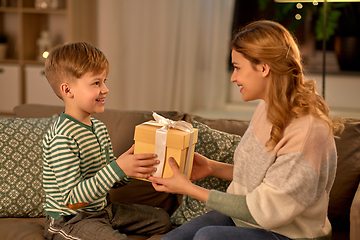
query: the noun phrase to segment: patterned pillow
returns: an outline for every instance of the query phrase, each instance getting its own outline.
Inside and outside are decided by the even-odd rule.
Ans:
[[[196,121],[192,121],[193,127],[198,129],[198,141],[195,146],[195,151],[213,160],[233,164],[233,156],[235,149],[241,138],[240,136],[212,129],[206,125]],[[184,195],[181,204],[175,212],[171,215],[171,220],[174,225],[180,225],[192,219],[209,211],[203,202]],[[225,191],[230,183],[229,181],[224,180],[213,177],[208,177],[194,182],[194,184],[201,186],[208,189],[215,189],[221,191]]]
[[[45,193],[42,186],[42,169],[43,165],[42,148],[42,142],[44,135],[58,116],[55,115],[50,118],[0,118],[0,217],[40,217],[44,216],[43,204],[45,201]]]

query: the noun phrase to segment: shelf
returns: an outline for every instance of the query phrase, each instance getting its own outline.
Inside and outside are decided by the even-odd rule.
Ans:
[[[0,12],[12,13],[16,13],[20,10],[16,7],[0,7]]]
[[[41,99],[43,102],[55,102],[56,97],[52,91],[48,91],[50,86],[42,81],[38,81],[38,68],[44,68],[44,62],[36,60],[39,54],[39,47],[37,43],[43,31],[48,31],[53,44],[46,49],[67,42],[86,41],[96,46],[96,30],[92,27],[96,25],[94,15],[96,15],[96,0],[59,0],[59,8],[49,8],[45,9],[35,8],[35,0],[11,0],[6,7],[0,7],[0,31],[5,32],[8,38],[8,42],[7,51],[5,59],[0,59],[0,63],[5,69],[0,75],[0,114],[10,113],[15,105],[38,101],[35,97],[39,90],[35,91],[30,85],[36,83],[43,90],[50,93]]]
[[[45,9],[29,8],[22,8],[21,7],[20,12],[26,13],[39,14],[67,14],[67,10],[65,9]]]

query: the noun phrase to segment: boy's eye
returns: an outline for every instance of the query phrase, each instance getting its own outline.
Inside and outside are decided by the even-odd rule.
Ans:
[[[233,70],[238,70],[239,68],[237,66],[233,65],[232,66]]]
[[[98,80],[97,82],[92,83],[95,85],[99,85],[99,84]]]

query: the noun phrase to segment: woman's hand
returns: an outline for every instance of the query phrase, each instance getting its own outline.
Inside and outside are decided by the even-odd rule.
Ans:
[[[199,154],[195,152],[194,154],[194,158],[191,176],[191,181],[195,181],[206,177],[209,176],[211,176],[213,170],[210,164],[210,160],[204,156]]]
[[[152,183],[152,184],[156,191],[171,193],[185,194],[187,188],[192,184],[188,178],[180,171],[178,166],[174,158],[170,157],[169,160],[169,164],[173,172],[173,176],[170,178],[149,177],[149,179]]]
[[[128,176],[142,178],[149,178],[152,172],[156,171],[156,168],[152,166],[160,163],[160,161],[154,158],[158,157],[157,156],[156,154],[133,154],[134,150],[134,145],[119,157],[116,161],[118,165],[124,173]]]
[[[216,177],[225,180],[232,181],[233,179],[233,165],[221,162],[208,159],[208,158],[197,153],[195,153],[194,156],[194,160],[191,177],[191,181],[194,181],[210,176]]]
[[[174,193],[186,195],[204,202],[207,200],[210,190],[203,188],[193,184],[182,172],[180,172],[179,168],[176,162],[173,158],[169,158],[169,164],[173,172],[173,176],[171,178],[167,178],[149,177],[149,180],[152,181],[152,184],[156,191],[158,191],[170,193]]]

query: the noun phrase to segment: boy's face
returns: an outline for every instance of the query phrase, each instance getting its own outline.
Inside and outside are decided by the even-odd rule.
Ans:
[[[81,118],[86,117],[94,113],[102,113],[104,110],[105,100],[106,96],[109,91],[105,84],[106,80],[106,72],[99,74],[95,74],[95,75],[91,72],[87,73],[70,85],[70,90],[72,94],[72,99],[70,108],[72,112],[73,117],[77,118]]]

